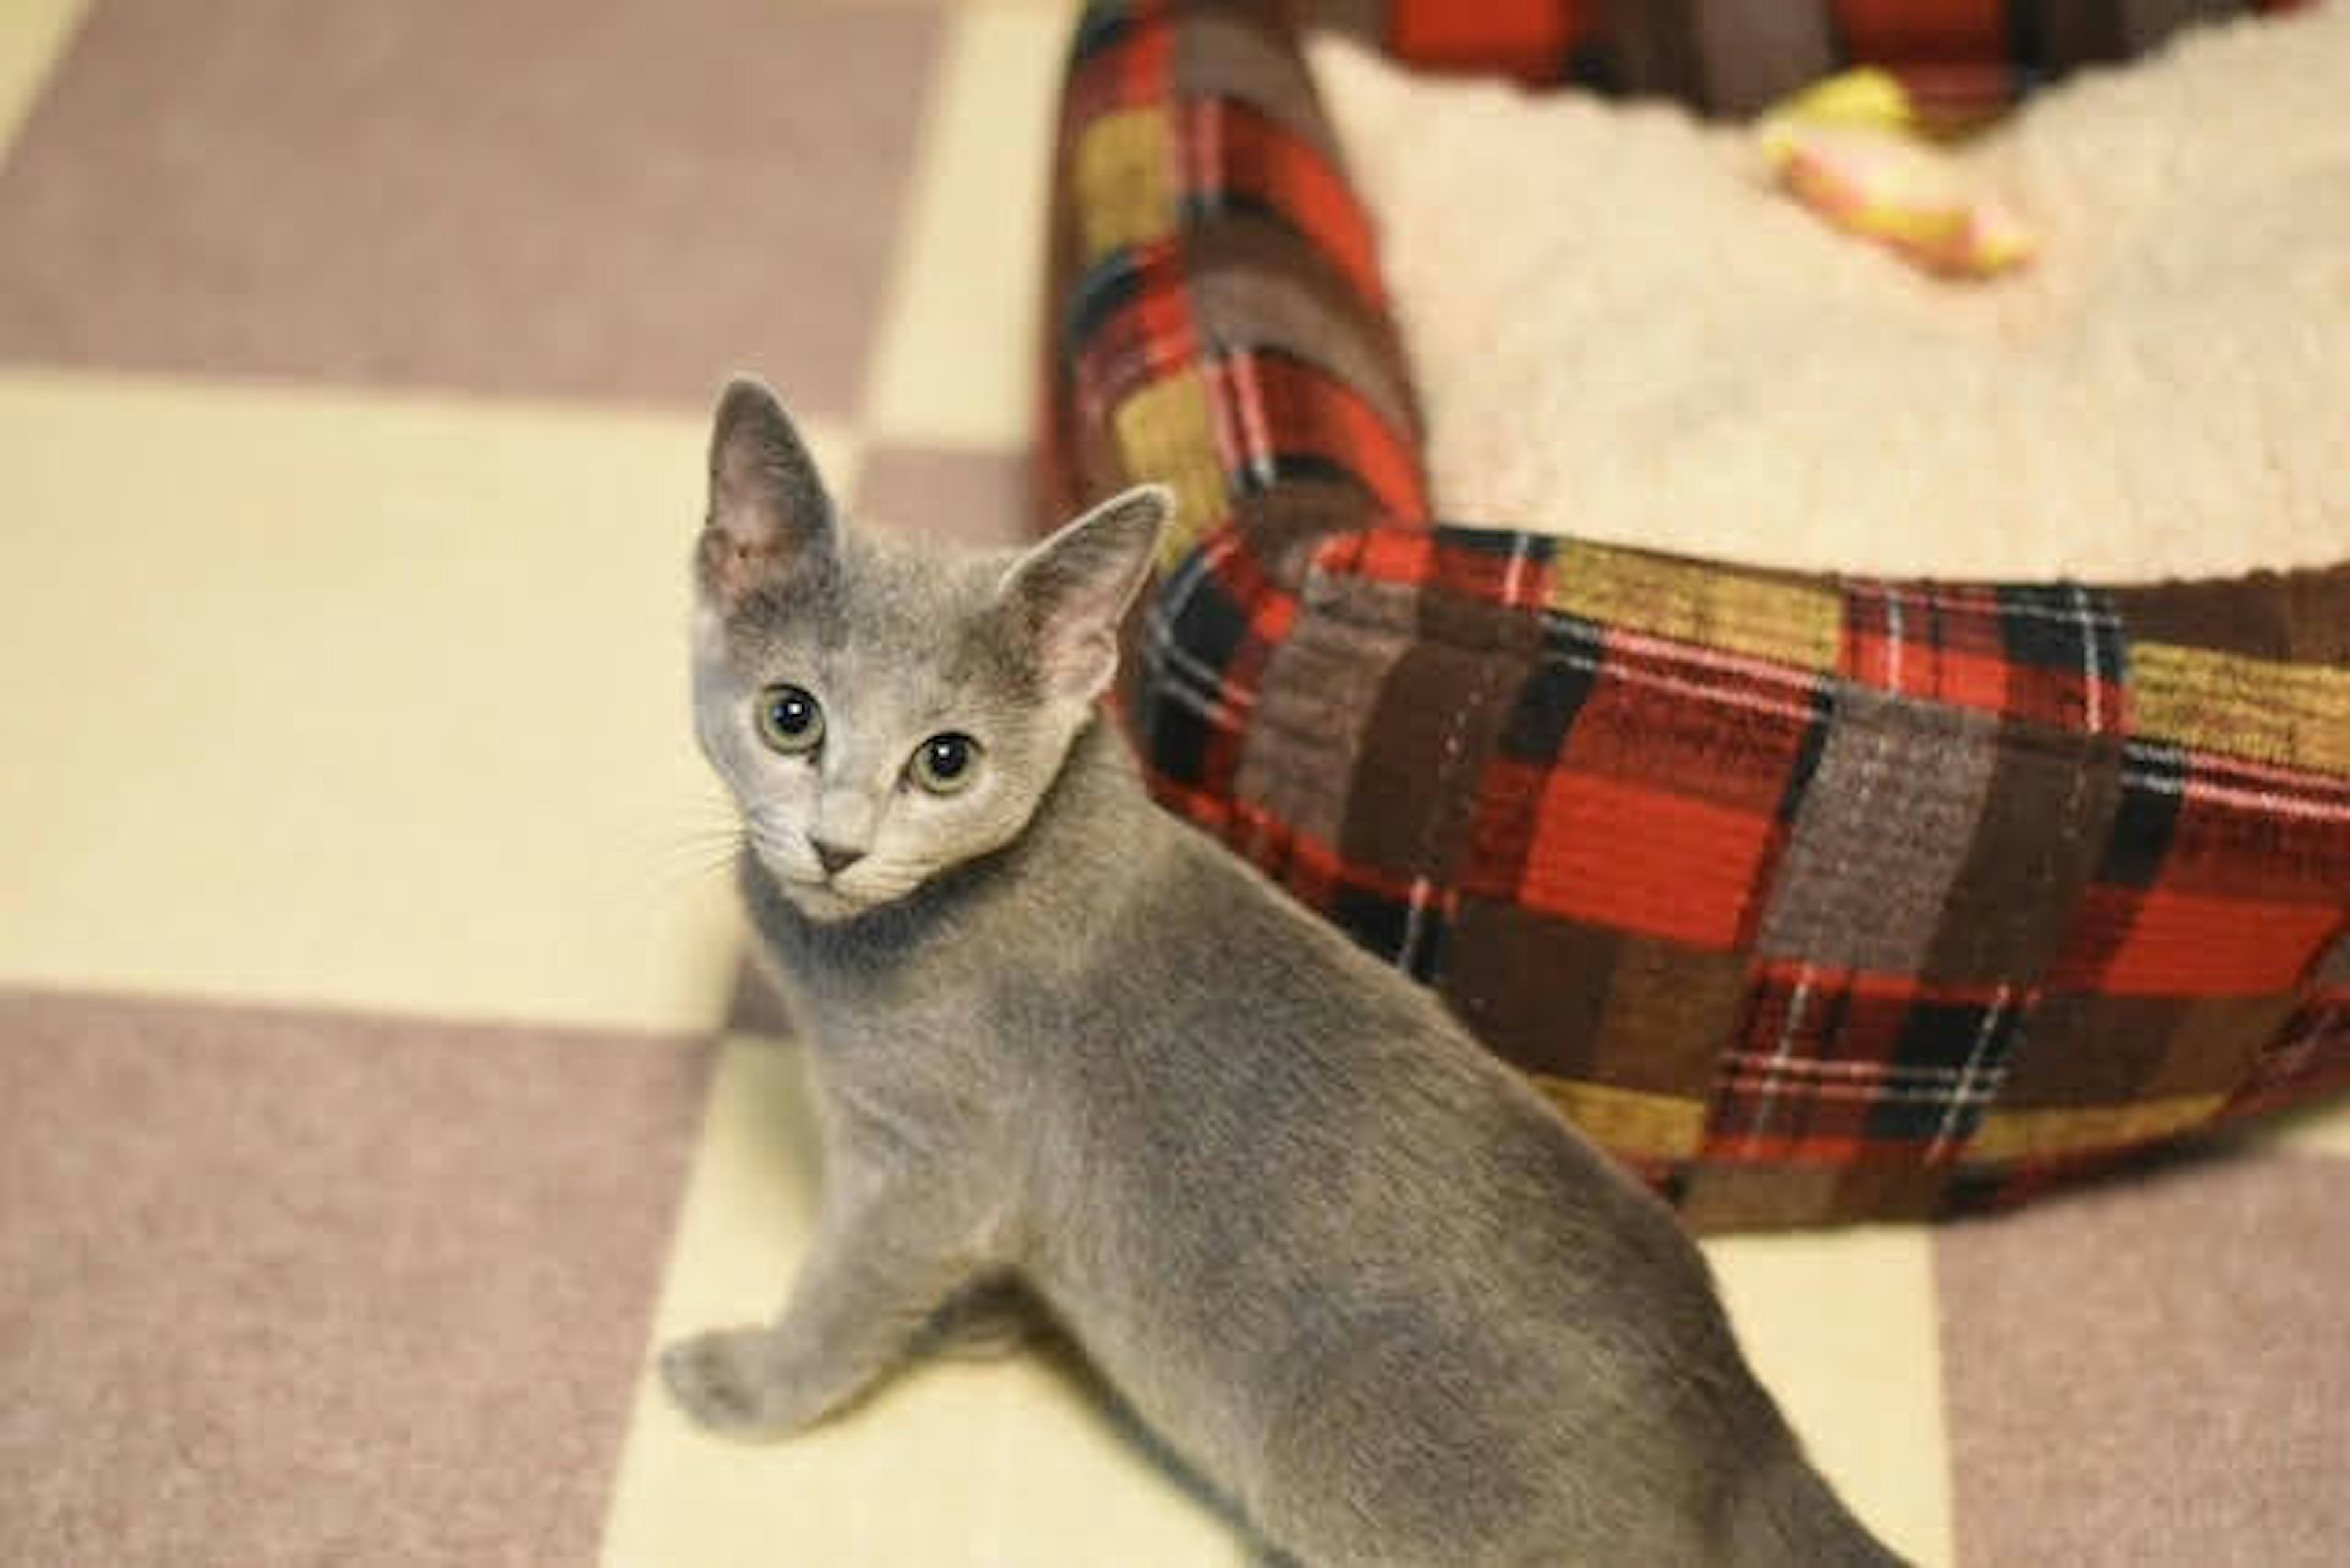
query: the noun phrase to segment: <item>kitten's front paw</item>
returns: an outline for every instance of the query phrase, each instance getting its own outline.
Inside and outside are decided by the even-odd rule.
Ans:
[[[769,1330],[754,1329],[709,1331],[669,1345],[660,1355],[660,1372],[672,1398],[695,1422],[712,1430],[740,1437],[782,1437],[798,1425],[776,1375],[774,1335]]]

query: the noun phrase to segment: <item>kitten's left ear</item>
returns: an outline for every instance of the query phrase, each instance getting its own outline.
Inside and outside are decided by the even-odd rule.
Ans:
[[[1173,493],[1163,484],[1146,484],[1128,490],[1094,508],[1030,549],[1007,570],[999,592],[1033,638],[1039,670],[1049,693],[1066,699],[1089,701],[1107,687],[1116,670],[1118,630],[1128,607],[1149,576],[1160,535],[1173,511]]]
[[[709,453],[709,504],[700,549],[702,583],[706,593],[730,610],[749,594],[834,554],[837,526],[834,508],[812,458],[779,400],[763,382],[740,376],[729,383],[716,410]]]

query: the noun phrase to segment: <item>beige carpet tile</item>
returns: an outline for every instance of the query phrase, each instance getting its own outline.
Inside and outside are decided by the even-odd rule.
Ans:
[[[731,817],[688,737],[683,634],[706,407],[724,373],[764,372],[804,416],[836,490],[874,518],[973,543],[1025,538],[1045,179],[1069,6],[1056,0],[364,6],[359,0],[19,0],[1,5],[0,733],[0,1563],[354,1562],[640,1565],[1237,1563],[1236,1536],[1112,1417],[1064,1354],[922,1365],[804,1440],[743,1448],[689,1429],[653,1386],[650,1351],[670,1335],[771,1313],[790,1279],[820,1182],[788,1019],[746,970],[726,874]],[[2343,1561],[2350,1368],[2332,1303],[2350,1246],[2350,1111],[2334,1105],[2238,1135],[2234,1155],[1960,1228],[1724,1238],[1706,1243],[1745,1345],[1820,1462],[1866,1520],[1920,1563]]]
[[[0,993],[0,1563],[134,1567],[191,1563],[549,1564],[591,1555],[702,1086],[707,1052],[672,1038],[531,1030],[22,992]]]
[[[2350,1337],[2343,1329],[2344,1261],[2350,1258],[2350,1160],[2213,1157],[2046,1199],[2039,1207],[1942,1231],[1937,1247],[1960,1556],[1962,1564],[2330,1564],[2350,1560],[2350,1496],[2343,1468],[2350,1450]]]
[[[1894,1547],[1925,1568],[1951,1562],[1951,1503],[1929,1232],[1912,1227],[1860,1227],[1842,1231],[1713,1237],[1703,1242],[1742,1343],[1816,1462],[1859,1516]]]
[[[724,862],[733,821],[691,740],[685,670],[689,551],[702,507],[702,419],[278,389],[0,372],[0,756],[6,769],[0,852],[13,888],[0,901],[0,980],[316,1001],[446,1013],[683,1028],[716,1025],[732,986],[738,920]],[[818,425],[818,452],[854,477],[852,443]]]
[[[1143,1451],[1064,1360],[1026,1352],[1001,1361],[933,1360],[910,1366],[862,1404],[799,1438],[769,1445],[734,1442],[694,1429],[671,1406],[650,1368],[650,1346],[603,1540],[603,1561],[612,1568],[751,1568],[765,1564],[853,1564],[859,1568],[949,1568],[959,1564],[1133,1563],[1178,1568],[1236,1564],[1243,1559],[1233,1533]],[[764,1320],[779,1306],[812,1220],[819,1172],[795,1046],[743,1034],[729,1039],[722,1054],[655,1319],[653,1344],[710,1326]]]
[[[982,545],[1017,545],[1031,541],[1039,534],[1032,492],[1033,467],[1026,453],[875,443],[865,451],[855,498],[858,514],[898,530]]]
[[[890,303],[878,339],[866,415],[877,437],[969,445],[1024,446],[1034,418],[1046,202],[1058,78],[1073,26],[1064,6],[959,7],[949,17],[939,84],[924,121],[904,242],[899,253]]]
[[[940,23],[929,7],[681,0],[661,5],[437,0],[390,7],[357,0],[99,0],[0,173],[0,357],[140,369],[275,374],[696,405],[737,365],[785,369],[806,408],[853,413],[899,225]]]

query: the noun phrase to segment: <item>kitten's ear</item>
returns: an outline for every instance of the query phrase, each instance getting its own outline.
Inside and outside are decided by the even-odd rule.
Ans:
[[[1173,510],[1173,493],[1160,484],[1144,484],[1106,501],[1030,549],[1008,569],[999,592],[1030,636],[1044,685],[1055,696],[1088,701],[1107,687],[1116,670],[1118,630],[1128,607],[1148,577],[1160,535]]]
[[[837,527],[834,509],[813,461],[776,396],[755,378],[739,377],[728,383],[716,411],[709,453],[709,510],[700,545],[701,579],[705,594],[730,608],[760,587],[782,580],[833,551]]]

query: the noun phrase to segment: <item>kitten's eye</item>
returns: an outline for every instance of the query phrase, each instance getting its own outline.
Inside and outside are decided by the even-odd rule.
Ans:
[[[786,754],[803,754],[815,751],[821,742],[825,729],[824,712],[813,696],[802,688],[784,683],[768,688],[761,694],[757,711],[761,736],[771,748]]]
[[[951,794],[964,787],[972,778],[979,748],[973,738],[960,732],[944,732],[924,741],[914,755],[910,770],[917,784],[931,793],[941,794]]]

